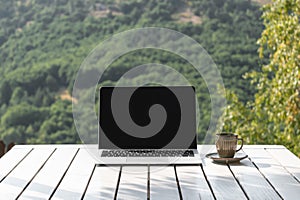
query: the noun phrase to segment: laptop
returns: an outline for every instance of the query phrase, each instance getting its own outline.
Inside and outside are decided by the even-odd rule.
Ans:
[[[200,164],[201,160],[197,149],[195,88],[191,86],[142,86],[140,87],[101,87],[99,92],[100,96],[99,113],[99,130],[98,145],[101,164],[139,165],[142,164]]]

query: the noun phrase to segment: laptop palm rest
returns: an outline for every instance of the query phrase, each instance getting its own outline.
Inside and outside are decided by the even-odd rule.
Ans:
[[[126,163],[131,164],[148,163],[150,164],[155,163],[153,164],[158,163],[158,164],[161,163],[169,163],[170,161],[170,159],[166,157],[161,157],[163,158],[159,157],[127,157],[126,162]]]

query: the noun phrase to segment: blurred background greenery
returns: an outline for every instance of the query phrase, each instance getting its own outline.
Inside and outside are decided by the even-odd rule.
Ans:
[[[228,96],[228,104],[224,118],[224,131],[236,132],[245,138],[247,144],[284,144],[300,157],[300,74],[299,70],[300,50],[299,15],[300,0],[282,0],[278,1],[264,0],[175,0],[171,1],[163,0],[130,0],[126,1],[110,0],[0,0],[0,138],[7,143],[13,141],[17,143],[80,143],[73,121],[72,108],[72,89],[77,72],[83,60],[96,45],[113,34],[134,28],[151,26],[169,28],[184,33],[199,42],[211,55],[221,72]],[[199,143],[201,143],[210,120],[210,97],[203,79],[185,60],[174,54],[155,49],[148,49],[129,53],[116,60],[105,72],[98,85],[110,85],[115,83],[125,72],[138,65],[150,63],[159,63],[170,66],[182,73],[197,89],[198,99],[201,113],[200,118],[202,124],[198,127]]]

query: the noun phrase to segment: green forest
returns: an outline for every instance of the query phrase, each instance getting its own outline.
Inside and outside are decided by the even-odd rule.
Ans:
[[[117,33],[135,28],[148,27],[160,27],[172,29],[185,34],[197,41],[209,53],[221,72],[228,95],[229,104],[225,119],[224,130],[238,133],[250,139],[246,140],[248,144],[258,143],[285,144],[292,150],[299,153],[299,130],[293,133],[298,142],[298,147],[294,148],[295,144],[288,141],[284,142],[286,135],[279,140],[277,134],[249,137],[252,133],[256,135],[268,130],[256,131],[240,125],[244,118],[232,117],[241,114],[236,112],[243,111],[246,116],[255,106],[248,102],[257,102],[256,97],[260,89],[253,83],[258,75],[245,74],[251,72],[264,73],[262,66],[269,66],[272,53],[272,45],[262,50],[270,36],[262,37],[268,19],[264,16],[262,7],[265,1],[227,0],[151,0],[147,1],[137,0],[120,1],[96,0],[0,0],[0,118],[0,138],[6,142],[25,143],[80,143],[73,121],[72,106],[72,89],[77,72],[85,57],[102,41]],[[201,112],[200,119],[201,123],[198,129],[198,142],[201,143],[210,120],[210,97],[203,79],[184,59],[171,53],[155,49],[146,49],[138,51],[131,52],[116,60],[104,73],[98,85],[112,85],[126,72],[134,66],[150,63],[158,63],[170,66],[182,73],[196,88]],[[295,120],[299,122],[299,109]],[[271,73],[267,76],[271,79],[275,75]],[[283,124],[277,131],[284,130]],[[273,123],[271,120],[265,123]]]

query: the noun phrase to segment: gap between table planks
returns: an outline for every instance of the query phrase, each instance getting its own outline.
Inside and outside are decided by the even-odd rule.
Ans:
[[[292,176],[290,172],[288,172],[286,168],[281,165],[268,151],[270,151],[270,149],[244,149],[245,153],[249,155],[250,159],[261,173],[277,192],[283,199],[297,199],[300,195],[300,185],[298,181]]]
[[[104,199],[108,193],[119,199],[124,199],[130,195],[134,194],[135,189],[133,189],[131,194],[126,188],[132,187],[131,179],[142,182],[141,190],[137,189],[145,198],[160,199],[158,193],[162,194],[165,198],[186,199],[204,198],[211,199],[215,197],[219,199],[237,197],[256,199],[265,199],[292,198],[298,195],[299,187],[299,159],[282,146],[268,146],[264,148],[256,146],[247,146],[243,149],[250,157],[250,159],[242,161],[240,166],[233,164],[226,166],[222,166],[214,164],[209,160],[205,159],[202,167],[198,166],[185,167],[177,166],[176,167],[170,166],[167,169],[157,170],[157,167],[152,166],[148,169],[152,172],[147,176],[137,173],[134,175],[123,174],[124,170],[119,178],[120,167],[113,170],[111,167],[95,167],[95,162],[84,149],[85,146],[71,145],[39,145],[37,146],[32,145],[25,147],[16,146],[0,160],[1,171],[0,176],[2,180],[0,187],[9,189],[5,193],[6,197],[14,198],[21,194],[20,199],[24,199],[36,196],[39,197],[44,197],[48,195],[49,191],[53,193],[53,197],[60,199],[68,197],[75,197],[89,199],[97,198],[98,194]],[[57,160],[63,167],[56,177],[48,183],[48,190],[41,192],[38,188],[42,189],[49,176],[45,177],[47,170],[52,168]],[[294,180],[291,192],[288,188],[282,187],[282,177],[272,174],[274,168],[276,172],[284,175],[284,179],[289,181]],[[21,181],[12,186],[11,178],[16,176],[25,178]],[[234,194],[225,194],[223,190],[226,184],[230,183],[229,191],[236,190]],[[76,188],[78,186],[66,187],[67,183],[72,183],[79,180],[80,187]],[[19,176],[21,167],[30,170],[25,175]],[[161,184],[171,193],[163,194]],[[267,168],[265,159],[273,166],[268,170],[263,168]],[[69,157],[65,160],[58,158],[64,153]],[[29,162],[34,160],[35,164],[29,169]],[[192,183],[194,180],[196,182],[194,189]],[[78,176],[82,170],[87,171]],[[75,191],[75,195],[67,195]],[[76,153],[79,147],[83,148]],[[259,185],[260,187],[253,186],[253,184]],[[128,167],[124,167],[126,172]],[[111,183],[107,180],[111,178]],[[107,199],[111,199],[108,194]],[[244,171],[245,168],[250,172]],[[80,165],[89,167],[80,167]]]

